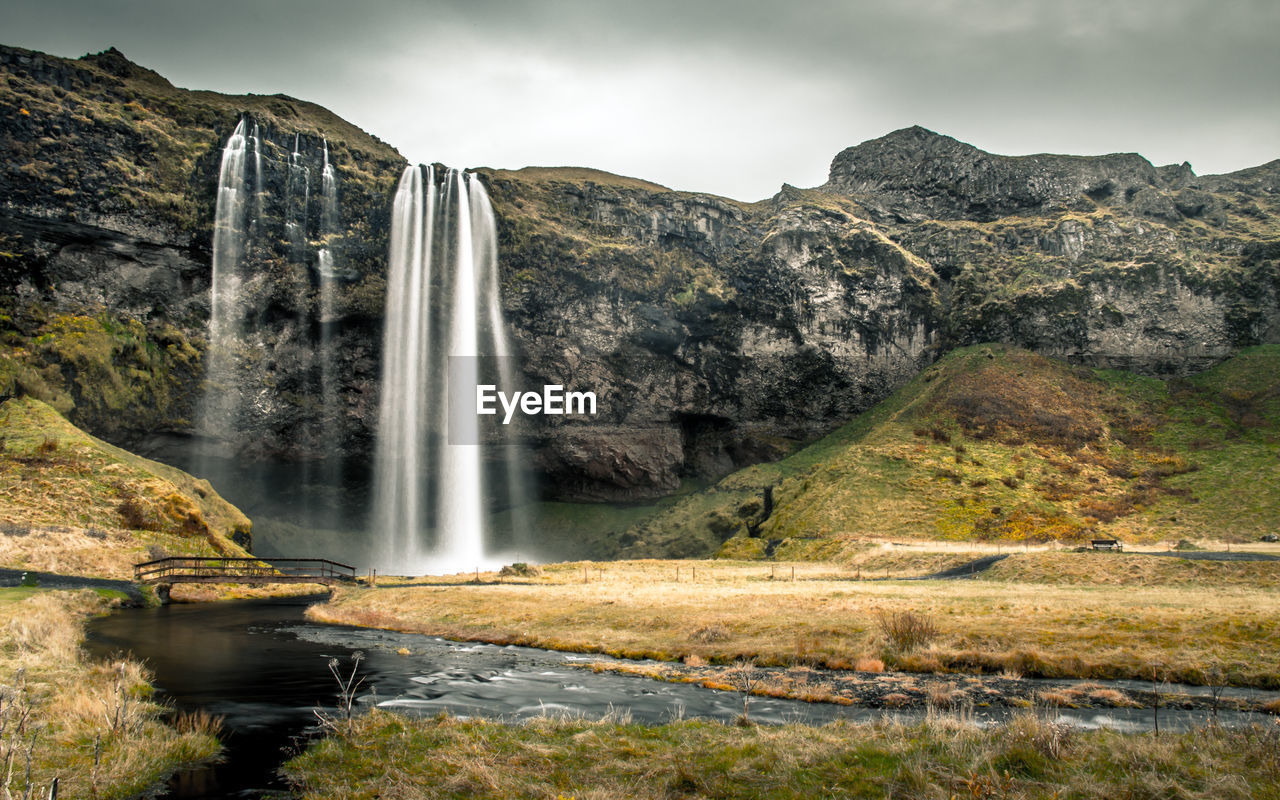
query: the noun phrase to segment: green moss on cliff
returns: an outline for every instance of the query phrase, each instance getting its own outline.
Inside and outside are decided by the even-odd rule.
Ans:
[[[159,320],[147,324],[101,311],[94,315],[51,313],[38,306],[26,306],[0,326],[0,397],[29,396],[49,404],[79,424],[108,435],[124,431],[154,431],[184,424],[194,406],[201,357],[196,345],[180,329]]]

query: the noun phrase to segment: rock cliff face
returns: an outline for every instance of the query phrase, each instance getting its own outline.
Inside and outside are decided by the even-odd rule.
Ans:
[[[1162,375],[1208,367],[1242,345],[1280,341],[1280,161],[1228,176],[1196,177],[1189,166],[1155,167],[1137,155],[1002,157],[916,127],[851,148],[836,156],[827,185],[807,190],[786,186],[772,199],[750,205],[583,169],[481,170],[498,214],[503,304],[527,378],[597,391],[601,402],[595,419],[549,418],[529,431],[545,495],[563,499],[632,500],[669,494],[686,478],[713,478],[746,464],[773,459],[874,404],[951,347],[993,339],[1084,362]],[[391,191],[404,162],[395,151],[317,106],[284,97],[234,97],[180,90],[113,51],[74,61],[0,47],[0,291],[5,309],[0,394],[26,393],[47,399],[89,430],[130,445],[146,445],[157,433],[189,438],[200,383],[209,297],[212,224],[221,147],[239,118],[258,124],[266,185],[250,256],[257,272],[246,293],[248,328],[243,382],[253,400],[238,437],[210,444],[240,459],[303,463],[323,458],[335,444],[350,464],[368,464],[378,408],[378,367]],[[288,166],[296,140],[316,192],[323,138],[340,178],[341,234],[321,238],[316,199],[298,201]],[[336,249],[344,275],[331,316],[319,318],[315,253],[321,244]],[[335,407],[318,404],[322,330],[341,381]],[[285,226],[301,219],[301,236]]]

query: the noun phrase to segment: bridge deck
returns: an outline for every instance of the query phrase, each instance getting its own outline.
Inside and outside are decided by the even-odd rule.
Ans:
[[[331,584],[355,581],[355,567],[326,559],[315,559],[191,557],[179,556],[160,559],[135,565],[135,582],[150,584],[201,583],[240,583],[257,585],[271,583],[316,583]]]

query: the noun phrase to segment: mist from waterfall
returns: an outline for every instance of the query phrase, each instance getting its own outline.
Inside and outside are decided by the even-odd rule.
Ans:
[[[381,400],[374,475],[373,566],[394,574],[463,571],[492,564],[498,556],[490,518],[498,507],[517,509],[525,502],[522,483],[509,478],[520,471],[518,448],[492,442],[460,445],[449,440],[482,442],[475,413],[454,414],[450,430],[448,381],[472,387],[480,377],[481,356],[510,356],[498,295],[496,227],[489,198],[477,176],[454,169],[409,166],[403,174],[394,199],[388,273]],[[505,358],[499,358],[504,381],[515,380]]]

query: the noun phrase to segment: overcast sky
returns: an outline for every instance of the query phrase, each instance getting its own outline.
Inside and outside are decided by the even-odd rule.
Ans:
[[[916,123],[991,151],[1005,154],[1139,152],[1157,164],[1190,161],[1199,174],[1230,171],[1280,158],[1280,3],[1273,0],[1076,0],[1068,1],[826,0],[237,0],[191,3],[174,0],[0,0],[0,43],[75,57],[112,46],[183,87],[235,93],[285,93],[323,105],[395,146],[410,160],[464,166],[576,165],[599,168],[684,189],[755,201],[775,193],[783,182],[809,187],[824,182],[831,157],[843,148]]]

